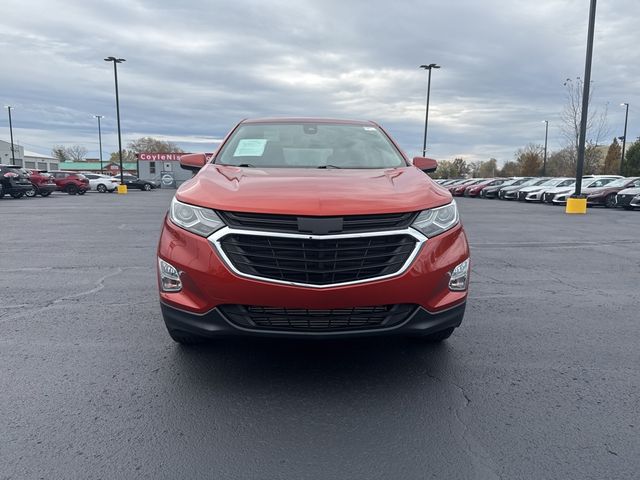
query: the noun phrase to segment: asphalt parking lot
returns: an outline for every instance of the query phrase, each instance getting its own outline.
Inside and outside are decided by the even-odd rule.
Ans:
[[[173,192],[164,190],[123,196],[97,194],[0,201],[0,479],[54,478],[403,479],[637,478],[640,467],[640,292],[640,212],[590,209],[586,216],[568,216],[558,207],[463,198],[458,202],[472,248],[472,285],[466,320],[449,341],[437,347],[402,339],[314,342],[241,339],[185,349],[172,342],[163,328],[156,292],[155,251],[161,221]]]

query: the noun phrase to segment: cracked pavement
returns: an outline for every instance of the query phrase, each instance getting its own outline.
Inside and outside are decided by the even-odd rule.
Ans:
[[[0,373],[0,479],[60,478],[389,479],[424,479],[636,478],[640,467],[640,348],[640,295],[640,212],[590,210],[586,216],[569,216],[552,206],[465,199],[458,202],[472,248],[472,288],[465,321],[450,340],[436,347],[398,338],[321,342],[241,339],[182,349],[166,336],[157,301],[155,273],[155,248],[162,218],[173,192],[164,190],[116,195],[91,193],[82,197],[55,194],[46,199],[0,199]]]

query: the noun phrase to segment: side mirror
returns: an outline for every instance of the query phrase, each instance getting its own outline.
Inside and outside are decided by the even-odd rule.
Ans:
[[[437,161],[433,159],[425,157],[413,157],[413,165],[424,172],[427,173],[436,171],[437,167]]]
[[[182,168],[190,170],[195,172],[201,169],[207,162],[207,158],[205,154],[188,154],[180,156],[180,164]]]

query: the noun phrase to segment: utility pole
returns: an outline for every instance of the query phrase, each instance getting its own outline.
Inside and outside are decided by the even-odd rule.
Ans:
[[[419,67],[428,71],[428,79],[427,88],[426,103],[425,122],[423,142],[423,157],[426,156],[426,149],[427,135],[428,123],[429,107],[430,95],[431,73],[432,69],[437,69],[442,68],[434,63],[426,65],[422,65]]]

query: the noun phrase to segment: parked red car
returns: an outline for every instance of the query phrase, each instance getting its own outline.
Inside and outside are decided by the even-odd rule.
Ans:
[[[469,248],[453,197],[424,173],[436,169],[437,161],[420,157],[409,160],[381,127],[372,122],[313,119],[244,120],[229,133],[210,162],[204,154],[182,155],[181,167],[199,172],[178,189],[164,221],[157,251],[161,310],[170,336],[179,343],[194,343],[205,337],[236,335],[331,337],[398,334],[422,336],[430,341],[443,341],[460,325],[465,311],[469,270]]]
[[[505,182],[505,178],[500,179],[487,179],[485,180],[467,187],[464,192],[464,196],[473,197],[477,197],[480,193],[483,188],[490,186],[495,186],[500,185]]]
[[[485,179],[471,179],[469,182],[462,184],[451,189],[450,190],[453,196],[463,196],[467,188],[477,185],[483,181]]]
[[[83,175],[78,173],[65,171],[53,171],[49,173],[53,175],[58,190],[73,195],[77,194],[82,195],[90,189],[89,179]]]
[[[25,193],[26,196],[33,197],[38,194],[44,197],[49,196],[53,191],[57,190],[57,185],[54,179],[53,175],[43,170],[27,169],[29,175],[29,179],[34,187]]]

